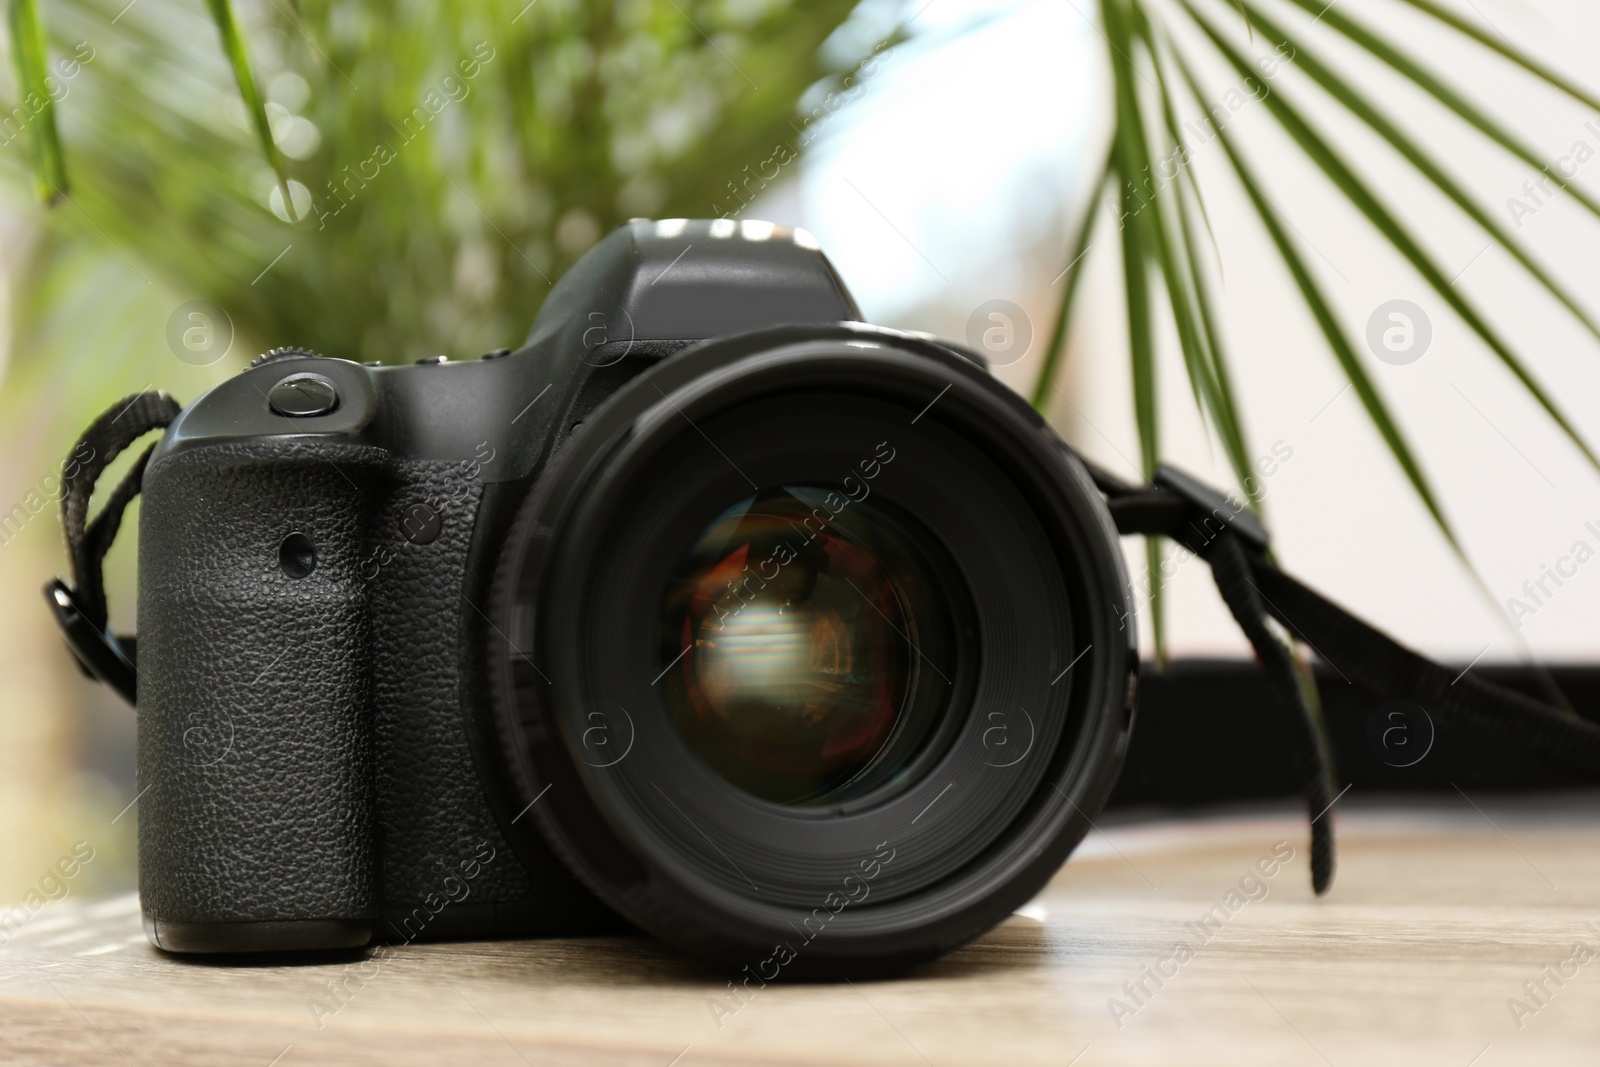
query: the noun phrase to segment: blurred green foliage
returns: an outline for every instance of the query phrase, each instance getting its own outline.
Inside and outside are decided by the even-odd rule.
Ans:
[[[595,240],[628,216],[714,215],[730,184],[792,136],[801,94],[831,74],[818,49],[844,23],[856,0],[628,0],[594,4],[568,0],[365,3],[274,0],[232,6],[276,144],[286,161],[296,222],[287,221],[280,185],[257,137],[212,11],[195,0],[51,0],[40,5],[51,61],[59,92],[53,102],[72,194],[52,208],[37,206],[27,144],[42,124],[0,130],[0,189],[43,228],[14,290],[11,394],[48,392],[64,371],[79,390],[113,378],[116,389],[142,389],[141,372],[176,390],[198,377],[167,350],[166,320],[185,300],[208,299],[225,308],[239,339],[215,373],[232,371],[259,346],[302,345],[353,359],[401,361],[438,353],[465,356],[520,340],[553,281]],[[861,39],[860,55],[871,50],[870,35],[844,33],[828,49],[835,75],[856,60],[839,40]],[[27,117],[12,90],[0,105]]]
[[[602,234],[632,215],[713,215],[742,204],[729,187],[799,138],[801,97],[810,105],[893,29],[897,3],[850,17],[858,0],[536,0],[370,3],[335,0],[9,0],[0,40],[0,204],[0,320],[11,332],[0,350],[0,500],[41,502],[0,563],[13,658],[67,663],[37,597],[38,583],[62,563],[50,486],[72,441],[92,417],[133,391],[163,387],[185,404],[267,347],[296,344],[350,359],[400,361],[441,353],[462,357],[521,341],[554,280]],[[0,865],[0,884],[23,886],[65,841],[89,835],[101,853],[82,885],[95,894],[131,886],[133,842],[132,781],[113,787],[130,768],[131,719],[97,686],[70,687],[75,714],[64,720],[43,688],[10,712],[33,729],[23,764],[48,768],[74,742],[90,771],[37,790],[0,828],[13,859]],[[199,299],[222,307],[235,335],[226,355],[188,354],[170,336],[196,325],[180,309]],[[133,629],[135,538],[122,536],[106,561],[114,628]],[[102,481],[112,486],[139,449],[131,449]],[[283,209],[286,182],[296,222]]]

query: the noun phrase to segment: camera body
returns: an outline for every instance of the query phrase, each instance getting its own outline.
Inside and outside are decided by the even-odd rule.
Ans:
[[[1136,660],[1117,534],[1084,469],[1038,418],[962,350],[870,326],[809,234],[749,221],[634,220],[600,242],[554,286],[520,350],[386,367],[279,348],[181,411],[151,455],[142,483],[138,650],[139,885],[148,936],[177,953],[326,949],[428,938],[578,934],[640,925],[706,956],[763,965],[873,960],[890,967],[937,954],[982,932],[1036,893],[1085,833],[1115,780],[1132,717]],[[904,766],[881,765],[866,800],[792,810],[719,785],[649,705],[687,669],[667,636],[654,658],[656,592],[628,608],[612,601],[667,578],[635,567],[653,544],[693,540],[650,525],[676,498],[650,496],[667,480],[703,497],[688,530],[760,484],[824,484],[843,478],[791,526],[822,564],[817,529],[878,515],[936,515],[943,529],[901,539],[922,570],[965,575],[892,584],[914,609],[896,624],[908,697],[928,704],[923,725],[898,727]],[[638,516],[585,526],[603,498],[611,511],[654,499]],[[653,455],[676,473],[632,478]],[[736,678],[750,658],[712,665]]]
[[[140,892],[152,941],[179,952],[357,945],[379,938],[575,933],[617,924],[517,822],[492,756],[478,652],[488,640],[487,585],[508,515],[551,455],[594,408],[642,370],[704,338],[783,324],[859,321],[856,305],[815,243],[784,230],[720,221],[662,225],[635,221],[614,232],[556,284],[523,347],[457,363],[440,357],[411,366],[376,366],[278,349],[181,413],[153,454],[144,479],[140,535]]]

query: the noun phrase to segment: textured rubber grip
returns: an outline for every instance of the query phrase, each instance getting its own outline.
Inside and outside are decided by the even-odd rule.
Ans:
[[[146,473],[140,532],[138,785],[140,893],[147,919],[170,924],[248,923],[371,919],[378,909],[371,692],[371,585],[359,575],[387,459],[382,449],[279,438],[193,448],[159,458]]]

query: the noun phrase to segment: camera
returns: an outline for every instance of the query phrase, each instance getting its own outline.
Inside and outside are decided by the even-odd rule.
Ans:
[[[1036,895],[1082,838],[1114,785],[1131,724],[1137,664],[1126,571],[1108,507],[1085,468],[1033,410],[959,346],[869,325],[811,235],[762,222],[635,219],[599,242],[554,285],[521,349],[391,367],[278,348],[178,413],[143,465],[137,658],[140,895],[150,941],[175,953],[331,949],[424,938],[574,934],[636,926],[702,957],[760,975],[886,972],[934,957],[980,935]]]

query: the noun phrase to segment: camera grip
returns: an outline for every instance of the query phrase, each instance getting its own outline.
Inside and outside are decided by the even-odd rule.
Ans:
[[[191,448],[158,457],[145,476],[141,514],[138,667],[139,884],[147,931],[156,945],[177,952],[347,947],[368,942],[377,908],[369,593],[359,571],[388,457],[382,449],[288,438],[265,438]]]

